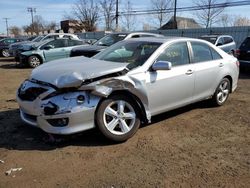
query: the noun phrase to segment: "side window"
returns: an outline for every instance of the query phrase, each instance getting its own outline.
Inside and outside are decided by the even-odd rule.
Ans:
[[[213,59],[214,60],[222,59],[221,55],[216,51],[212,48],[210,48]]]
[[[223,37],[221,37],[218,39],[217,46],[220,46],[224,44],[224,40]]]
[[[59,38],[59,35],[50,35],[45,38],[46,39],[54,39]]]
[[[193,61],[194,63],[201,62],[209,61],[213,60],[213,55],[212,57],[211,49],[207,44],[198,42],[191,42],[193,53]]]
[[[140,38],[140,35],[134,35],[130,38]]]
[[[49,42],[41,47],[41,49],[45,49],[43,48],[50,45],[54,48],[61,48],[66,46],[66,42],[68,41],[59,39],[58,40],[54,40]]]
[[[187,44],[186,42],[178,42],[180,43],[173,44],[166,48],[162,54],[157,58],[157,61],[168,61],[172,63],[172,66],[177,66],[182,65],[189,64],[189,56]]]
[[[225,44],[227,44],[233,42],[233,39],[230,37],[225,37],[224,40]]]
[[[68,40],[68,46],[74,46],[83,44],[82,41],[74,40]]]

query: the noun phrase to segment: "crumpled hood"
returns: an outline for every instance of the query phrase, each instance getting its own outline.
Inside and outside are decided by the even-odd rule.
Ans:
[[[118,63],[106,61],[83,57],[76,57],[56,60],[45,64],[41,65],[33,70],[29,79],[33,79],[44,82],[49,83],[59,88],[80,87],[83,81],[105,75],[121,71],[127,66],[127,63]]]

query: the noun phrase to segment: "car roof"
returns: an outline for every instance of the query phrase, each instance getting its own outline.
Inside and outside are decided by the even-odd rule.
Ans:
[[[231,37],[233,36],[227,35],[213,34],[209,35],[203,35],[200,37]]]
[[[143,37],[139,38],[132,38],[127,40],[140,41],[153,42],[157,42],[162,43],[173,41],[180,40],[184,41],[182,40],[185,40],[200,41],[205,42],[202,40],[193,38],[181,37]]]

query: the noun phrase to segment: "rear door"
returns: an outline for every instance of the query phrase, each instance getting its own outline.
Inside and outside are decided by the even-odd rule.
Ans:
[[[205,43],[196,41],[194,42],[190,42],[192,49],[192,62],[194,66],[195,78],[194,99],[194,100],[198,100],[203,99],[209,96],[214,92],[215,88],[218,84],[219,77],[219,73],[223,67],[224,65],[222,57],[212,48],[208,45]]]
[[[82,45],[84,43],[82,41],[78,40],[67,39],[67,47],[65,47],[65,55],[66,57],[70,57],[71,49],[79,45]]]
[[[67,57],[65,48],[67,45],[67,39],[56,39],[52,41],[51,41],[39,48],[43,50],[43,54],[46,62],[58,59]],[[52,46],[52,48],[46,50],[46,46]]]

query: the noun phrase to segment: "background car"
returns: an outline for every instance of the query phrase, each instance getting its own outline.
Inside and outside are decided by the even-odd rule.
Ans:
[[[29,80],[25,81],[19,88],[17,92],[17,101],[20,107],[20,114],[23,121],[29,124],[40,128],[47,132],[57,134],[72,134],[93,128],[97,126],[104,136],[112,140],[120,142],[128,139],[134,135],[142,122],[150,122],[152,116],[190,104],[201,100],[210,99],[215,106],[221,106],[226,102],[229,96],[237,87],[239,72],[239,65],[238,60],[210,43],[203,40],[184,38],[165,38],[149,37],[121,41],[104,50],[91,58],[78,57],[63,59],[44,64],[33,70]]]
[[[232,36],[228,35],[204,35],[199,38],[210,42],[218,47],[227,53],[234,55],[235,55],[236,49],[236,44]]]
[[[28,47],[28,43],[27,45],[26,43],[28,51],[22,52],[20,56],[20,63],[23,64],[28,65],[33,68],[38,66],[43,63],[53,60],[63,58],[69,57],[70,53],[70,50],[74,47],[78,45],[82,45],[84,41],[74,39],[64,38],[59,38],[55,39],[48,39],[35,44],[33,44]]]
[[[12,44],[9,49],[11,57],[12,56],[14,56],[16,61],[19,61],[19,56],[21,52],[26,51],[28,50],[26,49],[32,45],[29,44],[33,44],[37,42],[43,41],[49,39],[62,38],[66,38],[77,39],[79,40],[78,36],[74,34],[64,33],[48,33],[50,34],[42,35],[38,36],[29,41],[25,41],[17,43]]]
[[[5,39],[1,39],[0,42],[0,55],[4,57],[8,57],[10,56],[9,49],[10,44],[11,44],[21,41],[21,39],[15,38],[3,38]]]
[[[250,37],[247,37],[242,43],[237,51],[236,50],[237,58],[238,58],[240,62],[240,66],[241,70],[250,70]]]
[[[163,35],[156,34],[152,33],[140,32],[135,32],[131,33],[127,32],[118,32],[120,33],[115,33],[109,34],[100,39],[91,45],[89,46],[84,46],[73,48],[71,52],[70,57],[80,56],[91,57],[108,47],[114,44],[119,41],[124,40],[130,39],[131,38],[150,37],[163,37]]]

